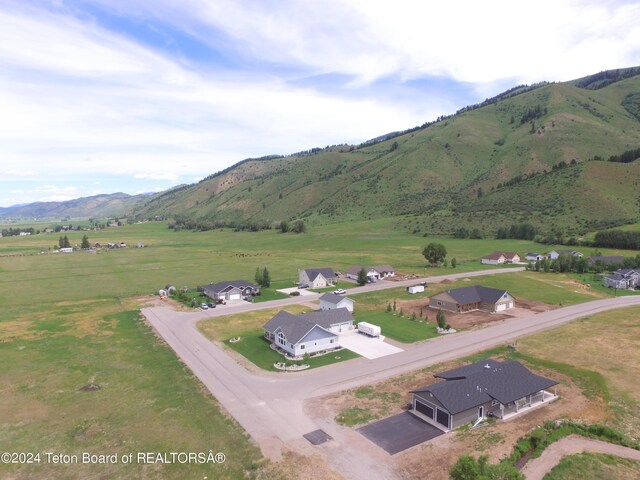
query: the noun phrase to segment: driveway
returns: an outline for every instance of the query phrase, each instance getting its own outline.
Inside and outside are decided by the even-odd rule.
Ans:
[[[404,350],[384,342],[384,337],[372,337],[359,333],[355,330],[339,333],[340,345],[368,359],[373,359],[401,352]]]
[[[276,291],[287,295],[289,295],[295,291],[299,292],[299,296],[310,296],[317,295],[316,293],[307,289],[300,289],[296,287],[289,287],[291,288],[279,289]]]
[[[402,413],[386,418],[357,429],[357,431],[391,455],[395,454],[430,440],[445,433],[443,431],[431,425],[408,412]]]

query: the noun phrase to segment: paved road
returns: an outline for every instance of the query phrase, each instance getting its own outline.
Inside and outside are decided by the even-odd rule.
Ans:
[[[542,480],[546,474],[566,456],[586,452],[592,452],[608,454],[640,461],[640,451],[634,449],[576,435],[571,435],[560,440],[552,444],[544,450],[541,456],[528,462],[522,471],[527,480]]]
[[[335,439],[316,449],[325,450],[327,461],[348,478],[373,480],[377,478],[392,478],[392,474],[385,466],[366,456],[366,451],[360,450],[361,462],[353,462],[349,429],[344,429],[331,422],[322,422],[304,409],[306,400],[316,397],[375,382],[417,369],[456,358],[512,341],[517,338],[562,324],[577,318],[615,308],[640,304],[640,296],[628,296],[595,301],[510,320],[482,329],[433,339],[420,343],[400,353],[373,360],[361,358],[312,370],[294,373],[253,373],[238,364],[225,352],[223,347],[206,339],[197,329],[196,323],[214,312],[179,313],[167,307],[149,308],[141,310],[152,325],[225,408],[259,444],[265,456],[277,460],[285,443],[290,448],[304,449],[308,447],[302,435],[322,427]],[[216,310],[216,315],[285,305],[297,298],[245,305]],[[465,277],[477,273],[458,274]],[[398,286],[398,281],[389,287]]]

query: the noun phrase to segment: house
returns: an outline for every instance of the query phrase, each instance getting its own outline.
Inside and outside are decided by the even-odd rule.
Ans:
[[[624,256],[590,256],[587,260],[589,267],[593,267],[597,265],[600,265],[604,267],[608,267],[621,265],[624,260]]]
[[[349,312],[353,312],[354,301],[350,298],[332,293],[326,293],[320,297],[320,310],[329,310],[341,308],[346,308]]]
[[[541,254],[535,253],[527,253],[525,258],[526,258],[527,261],[536,262],[536,261],[540,261],[546,258],[546,256]]]
[[[370,282],[374,282],[380,279],[382,279],[395,276],[395,272],[393,267],[389,265],[379,265],[375,266],[353,266],[348,269],[346,273],[346,277],[357,281],[359,272],[364,268],[366,275]]]
[[[337,276],[331,268],[318,268],[316,269],[309,269],[299,270],[299,284],[307,285],[311,288],[323,288],[334,285],[337,279]]]
[[[632,289],[640,287],[640,269],[619,269],[610,275],[604,276],[604,286],[606,287],[620,289]]]
[[[564,250],[554,250],[548,253],[548,257],[552,260],[556,260],[561,255],[566,254],[578,257],[582,257],[584,255],[583,254],[575,250],[566,249]]]
[[[520,263],[520,258],[518,254],[514,252],[494,252],[490,254],[481,258],[481,264],[489,264],[493,265],[513,263]]]
[[[233,281],[225,281],[214,284],[210,284],[199,288],[207,297],[217,301],[239,300],[246,296],[250,296],[259,294],[259,287],[243,280],[235,280]]]
[[[319,352],[334,350],[340,348],[338,332],[353,329],[353,316],[345,307],[331,310],[324,310],[297,315],[282,311],[277,314],[263,327],[264,337],[278,348],[290,355],[296,357]]]
[[[445,381],[412,391],[412,405],[411,412],[422,419],[442,430],[449,431],[471,422],[490,417],[505,419],[556,398],[555,388],[553,393],[546,390],[556,386],[559,382],[535,374],[516,361],[501,362],[489,359],[444,372],[434,376]]]
[[[429,297],[429,305],[431,308],[456,312],[465,312],[479,310],[490,312],[498,312],[515,307],[515,298],[505,290],[497,289],[481,286],[470,286],[445,291]]]

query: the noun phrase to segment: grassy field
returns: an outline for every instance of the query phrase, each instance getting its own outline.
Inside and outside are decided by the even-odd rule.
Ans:
[[[433,321],[429,323],[404,317],[383,311],[376,312],[366,311],[357,315],[356,321],[365,321],[381,327],[384,336],[403,343],[410,343],[438,336],[436,329],[436,325]]]
[[[110,478],[117,479],[144,478],[153,470],[153,478],[242,478],[255,476],[261,467],[261,453],[247,439],[242,429],[232,420],[223,415],[215,399],[203,392],[201,386],[167,346],[156,339],[135,311],[127,311],[136,304],[105,300],[61,303],[40,311],[30,310],[29,314],[5,317],[1,324],[0,357],[2,365],[2,394],[0,398],[0,451],[111,454],[121,455],[139,452],[221,451],[227,455],[224,464],[156,465],[57,465],[44,462],[38,465],[23,466],[0,464],[0,478]],[[98,385],[100,389],[83,391],[83,387],[92,384]]]
[[[634,480],[640,478],[640,462],[628,459],[608,455],[593,453],[582,453],[565,457],[543,478],[546,480],[581,480],[585,479],[596,480]]]

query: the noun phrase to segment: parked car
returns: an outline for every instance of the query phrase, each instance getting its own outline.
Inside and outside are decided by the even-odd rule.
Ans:
[[[338,289],[333,292],[335,294],[342,295],[346,294],[346,291],[343,289]]]
[[[306,284],[303,283],[298,285],[298,289],[305,289],[310,287],[308,286],[310,285]]]
[[[216,306],[216,304],[212,303],[207,303],[207,306],[210,308],[215,308]]]
[[[201,302],[200,307],[203,310],[207,310],[209,308],[207,304],[206,303],[202,303]]]
[[[300,296],[300,292],[298,291],[292,291],[288,294],[291,296]]]

